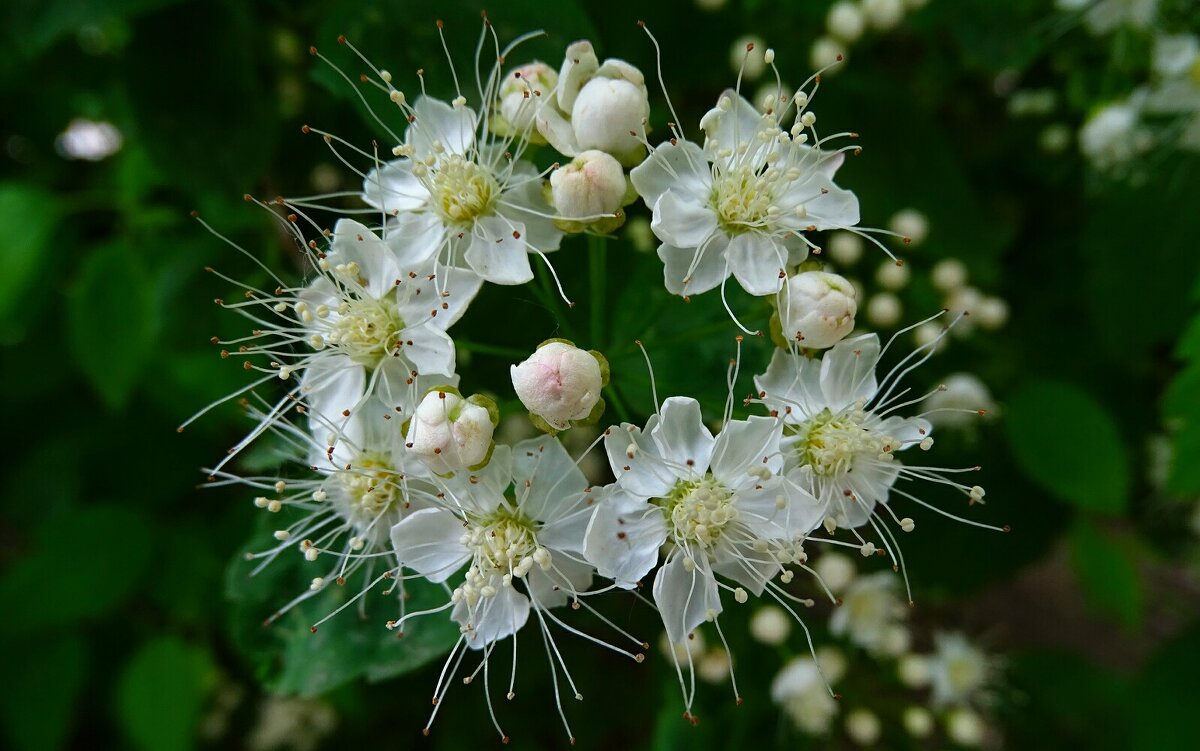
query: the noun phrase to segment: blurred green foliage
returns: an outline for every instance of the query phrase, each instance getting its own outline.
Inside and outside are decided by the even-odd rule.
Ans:
[[[308,625],[353,594],[348,589],[306,604],[267,629],[261,622],[305,587],[300,567],[284,563],[251,580],[241,554],[268,540],[245,495],[205,488],[202,471],[247,429],[236,405],[220,407],[179,435],[174,428],[197,409],[247,383],[239,362],[220,360],[208,338],[238,334],[241,323],[208,302],[241,291],[203,271],[208,264],[255,285],[265,274],[187,217],[191,209],[273,268],[297,276],[296,256],[273,220],[240,198],[357,188],[357,181],[302,124],[311,123],[363,145],[392,139],[365,111],[355,91],[360,63],[334,41],[341,32],[398,77],[424,67],[431,92],[450,90],[434,19],[444,18],[454,60],[470,60],[479,20],[475,4],[396,0],[108,0],[9,0],[1,10],[0,215],[8,266],[0,277],[0,338],[9,471],[0,526],[2,736],[12,749],[245,747],[267,693],[324,697],[341,719],[325,747],[418,743],[452,625],[426,619],[397,641],[368,603],[364,620],[350,609],[312,634]],[[1034,125],[1008,118],[994,85],[1002,77],[1059,88],[1075,113],[1118,91],[1127,61],[1147,54],[1141,39],[1117,37],[1117,54],[1102,59],[1042,1],[934,0],[895,33],[861,42],[848,69],[822,83],[821,121],[862,133],[863,154],[843,168],[844,183],[861,197],[867,225],[882,226],[893,211],[911,205],[928,215],[934,233],[912,256],[914,322],[942,304],[921,274],[940,258],[961,257],[975,280],[1007,298],[1013,315],[1006,330],[955,343],[915,375],[924,388],[957,369],[978,373],[1000,399],[1002,416],[971,439],[938,439],[947,466],[981,464],[989,504],[971,518],[1014,527],[999,536],[926,514],[904,547],[925,626],[969,628],[1010,661],[995,713],[1012,748],[1192,748],[1197,724],[1192,702],[1200,661],[1194,546],[1187,510],[1200,491],[1200,187],[1195,157],[1150,160],[1150,178],[1136,186],[1090,174],[1077,156],[1041,153]],[[524,288],[487,288],[455,331],[465,390],[492,389],[511,413],[507,366],[543,339],[559,335],[605,352],[615,374],[609,416],[644,417],[653,407],[638,338],[651,354],[660,393],[683,393],[720,406],[734,332],[715,293],[685,303],[661,290],[661,264],[623,240],[608,242],[600,288],[590,278],[584,240],[576,238],[554,260],[577,307],[568,311],[542,277]],[[629,665],[578,642],[565,649],[586,701],[567,708],[581,748],[830,747],[795,734],[769,701],[768,686],[783,658],[806,649],[775,650],[750,641],[736,609],[726,621],[745,703],[736,707],[726,688],[706,687],[698,699],[699,728],[684,722],[674,672],[658,654],[653,614],[631,596],[613,595],[605,613],[655,645],[645,665]],[[737,34],[757,31],[776,47],[789,81],[800,81],[828,4],[734,0],[711,14],[684,2],[634,4],[509,2],[491,12],[501,39],[541,26],[550,33],[521,51],[556,65],[566,42],[589,36],[601,52],[652,69],[652,47],[634,24],[643,18],[664,45],[664,82],[688,132],[732,78],[727,51]],[[516,699],[498,708],[517,748],[563,746],[543,654],[527,654]],[[455,687],[426,746],[451,749],[496,744],[480,686]],[[124,138],[117,154],[96,163],[60,156],[55,138],[77,117],[112,122]],[[844,702],[897,710],[915,698],[864,659]],[[1154,436],[1174,447],[1165,489],[1154,480]],[[747,323],[765,326],[767,306],[738,294],[730,302]],[[741,372],[761,370],[770,344],[748,338]],[[307,54],[310,43],[348,70],[349,83]],[[1023,589],[1016,581],[1053,579],[1066,565],[1066,583]],[[666,109],[655,98],[654,135],[668,133]],[[1167,19],[1187,19],[1188,2],[1163,3]],[[889,748],[912,743],[887,719]],[[820,606],[810,620],[817,640],[827,638]],[[274,467],[268,450],[247,458]],[[1064,611],[1077,632],[1057,628]],[[430,595],[414,587],[411,608]]]

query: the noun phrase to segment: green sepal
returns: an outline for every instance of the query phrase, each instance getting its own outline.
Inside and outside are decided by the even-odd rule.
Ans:
[[[448,385],[439,385],[428,388],[423,396],[426,396],[430,393],[436,392],[449,393],[462,398],[462,394],[456,387]]]
[[[597,424],[604,413],[606,408],[606,404],[604,399],[600,397],[597,401],[589,415],[581,420],[572,420],[571,425],[576,427],[583,426],[589,426]]]
[[[610,385],[610,366],[605,356],[596,350],[588,350],[588,354],[592,355],[596,360],[599,366],[601,378],[602,387],[606,387]]]
[[[535,351],[551,343],[563,343],[569,346],[573,347],[577,346],[571,340],[560,338],[551,338],[541,342],[536,346]]]
[[[496,401],[486,395],[478,394],[473,394],[465,400],[469,403],[481,407],[487,410],[490,420],[494,427],[498,427],[500,422],[500,411]]]
[[[557,435],[560,431],[552,426],[540,416],[533,412],[529,412],[529,418],[531,422],[536,429],[553,437]]]
[[[769,322],[769,335],[772,342],[778,347],[784,349],[789,348],[789,343],[783,334],[782,323],[781,318],[777,309],[773,309]]]
[[[484,458],[479,464],[468,466],[468,470],[472,471],[472,472],[480,470],[487,466],[491,459],[496,445],[494,440],[489,442],[489,446]]]

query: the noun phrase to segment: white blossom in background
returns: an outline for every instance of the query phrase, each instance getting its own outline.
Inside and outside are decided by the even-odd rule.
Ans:
[[[1060,9],[1068,11],[1083,10],[1083,23],[1090,33],[1096,36],[1112,32],[1121,26],[1129,26],[1134,28],[1143,29],[1150,27],[1157,17],[1158,0],[1088,0],[1057,0],[1057,4]]]
[[[1200,39],[1194,34],[1179,34],[1173,35],[1159,34],[1155,39],[1152,54],[1153,69],[1158,75],[1169,79],[1189,73],[1200,56]]]
[[[966,285],[968,278],[968,272],[964,263],[957,258],[948,258],[937,262],[931,270],[931,281],[936,288],[945,293],[950,293]]]
[[[802,92],[761,112],[735,91],[727,91],[699,123],[706,136],[703,147],[681,137],[658,146],[630,175],[635,188],[653,212],[652,228],[661,242],[658,253],[664,264],[664,282],[671,293],[687,296],[722,286],[731,273],[746,291],[754,295],[774,294],[782,287],[786,269],[805,259],[812,244],[804,235],[808,232],[849,227],[858,224],[859,214],[856,196],[833,183],[833,174],[843,161],[843,150],[827,151],[808,144],[816,116],[807,109],[807,94]],[[784,125],[788,119],[796,121],[790,129]]]
[[[862,0],[862,7],[864,15],[869,25],[877,30],[886,32],[891,30],[903,20],[905,13],[905,7],[904,0]]]
[[[527,360],[510,368],[511,378],[516,394],[535,420],[535,426],[541,421],[553,431],[567,430],[573,422],[597,419],[604,407],[601,392],[608,379],[608,365],[603,356],[594,351],[585,351],[564,340],[551,340],[543,343]]]
[[[788,278],[777,296],[776,305],[783,341],[805,349],[827,349],[848,335],[854,328],[857,309],[854,287],[840,275],[822,271],[803,271]]]
[[[832,75],[837,73],[842,66],[836,64],[840,62],[844,64],[849,59],[848,44],[840,40],[827,36],[816,38],[810,49],[809,62],[812,67],[818,69],[827,69],[827,74]]]
[[[822,552],[812,565],[813,570],[827,588],[835,594],[840,594],[846,590],[854,580],[857,574],[857,570],[853,559],[846,555],[832,550]]]
[[[428,392],[417,407],[408,427],[405,439],[407,448],[433,472],[442,476],[464,469],[478,469],[486,462],[494,446],[493,433],[499,423],[498,410],[492,400],[476,394],[466,399],[453,387],[436,387]]]
[[[861,37],[865,27],[865,20],[862,10],[858,4],[849,0],[840,0],[829,7],[826,17],[826,29],[830,35],[847,43],[853,43]]]
[[[1137,91],[1128,99],[1107,104],[1094,112],[1079,130],[1078,139],[1081,152],[1097,169],[1107,170],[1126,164],[1153,146],[1152,136],[1140,125],[1140,113],[1145,97],[1145,91]]]
[[[866,312],[868,321],[877,327],[888,328],[894,327],[901,319],[903,312],[902,304],[897,296],[889,292],[882,292],[872,296],[867,303]]]
[[[839,710],[838,702],[833,697],[830,687],[844,676],[846,666],[845,659],[837,650],[827,647],[818,650],[816,660],[810,657],[798,657],[789,662],[771,682],[771,697],[799,730],[812,735],[822,735],[828,732]]]
[[[766,43],[761,37],[754,35],[746,35],[735,40],[730,47],[729,56],[730,67],[734,73],[739,73],[747,80],[753,81],[761,76],[767,68],[765,54],[767,47]]]
[[[848,713],[845,722],[846,733],[853,742],[861,746],[872,746],[880,739],[882,731],[881,723],[876,713],[864,708],[857,708]]]
[[[843,266],[851,266],[858,262],[862,255],[863,249],[863,240],[857,235],[848,231],[835,231],[831,236],[825,247],[825,251],[834,262]]]
[[[624,166],[636,165],[646,153],[641,139],[649,113],[649,98],[643,74],[634,66],[622,60],[610,58],[601,63],[589,41],[579,41],[568,46],[558,77],[558,84],[551,106],[540,109],[536,118],[537,130],[560,153],[572,157],[589,150],[606,151]]]
[[[907,615],[908,608],[897,593],[898,579],[891,571],[885,571],[857,578],[844,592],[841,605],[834,610],[830,619],[830,630],[834,635],[847,637],[851,642],[875,654],[891,653],[886,643],[889,638],[893,638],[894,627],[900,624]]]
[[[916,706],[910,706],[905,709],[901,716],[902,725],[907,733],[913,738],[922,739],[928,738],[934,730],[934,720],[931,712],[924,707]]]
[[[917,689],[928,687],[930,683],[932,669],[930,659],[923,655],[909,654],[901,657],[897,664],[897,674],[902,684],[910,688]]]
[[[951,429],[964,429],[978,423],[981,413],[994,414],[996,410],[996,405],[988,388],[978,377],[968,373],[955,373],[946,377],[941,388],[930,397],[927,403],[928,409],[928,418],[935,426]]]
[[[910,208],[899,211],[890,218],[889,229],[907,239],[910,246],[914,247],[922,244],[929,234],[929,223],[927,217],[921,212],[915,209]]]
[[[911,273],[907,265],[902,264],[891,261],[885,261],[876,270],[875,278],[878,285],[886,290],[897,291],[905,287],[911,278]]]
[[[756,610],[749,623],[749,630],[752,637],[761,643],[770,646],[778,646],[786,642],[792,630],[792,618],[781,608],[774,605],[767,605]]]
[[[992,659],[960,633],[938,633],[934,639],[935,650],[929,658],[929,672],[934,706],[966,705],[978,700],[982,691],[986,689],[993,671]]]

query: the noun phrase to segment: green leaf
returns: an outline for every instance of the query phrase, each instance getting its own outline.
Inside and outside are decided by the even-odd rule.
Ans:
[[[4,248],[5,270],[0,276],[0,320],[7,321],[21,303],[37,278],[37,274],[47,257],[60,208],[56,197],[38,188],[15,182],[0,183],[0,226],[13,228],[6,239]],[[6,331],[0,329],[0,337],[10,338]],[[12,326],[6,322],[5,328]]]
[[[407,673],[448,652],[460,635],[457,626],[450,621],[448,610],[406,622],[403,636],[386,628],[386,620],[397,617],[399,587],[387,598],[379,594],[396,583],[394,579],[382,583],[313,632],[312,625],[360,593],[366,581],[361,574],[349,577],[344,586],[333,586],[302,603],[272,625],[263,627],[264,619],[293,598],[305,592],[314,574],[313,564],[306,564],[298,552],[290,548],[253,578],[249,574],[258,563],[245,560],[245,552],[268,549],[275,543],[261,533],[267,526],[260,522],[260,531],[232,561],[226,573],[226,594],[234,601],[232,630],[240,648],[256,661],[260,679],[277,693],[316,696],[362,676],[373,682]],[[406,612],[437,608],[448,601],[444,587],[419,579],[405,583]]]
[[[141,515],[126,507],[98,505],[80,508],[52,517],[43,524],[31,549],[8,568],[0,579],[0,602],[22,603],[0,620],[0,634],[11,636],[102,617],[118,606],[137,586],[150,560],[151,548],[150,530]]]
[[[5,701],[0,704],[0,720],[12,748],[42,750],[61,748],[70,734],[75,704],[84,683],[88,656],[83,639],[78,634],[68,633],[56,639],[40,639],[36,649],[31,649],[25,641],[9,641],[5,647],[6,680],[9,686],[20,688],[7,692]]]
[[[127,663],[117,685],[117,714],[127,735],[136,747],[157,751],[171,751],[191,748],[193,732],[208,693],[216,681],[216,671],[209,653],[204,649],[190,645],[172,635],[149,642]]]
[[[1143,592],[1135,564],[1133,545],[1116,539],[1111,535],[1101,531],[1088,521],[1080,518],[1074,526],[1070,539],[1073,566],[1084,593],[1094,607],[1115,617],[1126,627],[1132,629],[1140,625],[1143,606]]]
[[[112,244],[92,249],[85,260],[68,304],[68,330],[72,351],[82,371],[109,407],[118,411],[125,406],[151,354],[155,327],[153,296],[148,277],[129,246],[121,244]]]
[[[1128,458],[1116,424],[1107,410],[1079,388],[1062,382],[1035,380],[1028,383],[1010,399],[1006,407],[1006,428],[1012,451],[1022,470],[1046,491],[1063,501],[1083,509],[1105,513],[1119,514],[1126,506],[1129,481]]]
[[[1195,704],[1196,677],[1200,674],[1200,628],[1194,627],[1160,649],[1151,659],[1140,676],[1131,695],[1132,701],[1131,712],[1134,737],[1138,739],[1138,748],[1168,751],[1191,749],[1195,747],[1197,727]]]

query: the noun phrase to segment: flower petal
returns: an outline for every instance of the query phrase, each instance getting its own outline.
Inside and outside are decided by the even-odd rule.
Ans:
[[[744,232],[733,236],[726,251],[726,256],[730,270],[744,289],[752,295],[767,295],[776,293],[781,287],[786,276],[785,270],[788,254],[787,249],[775,238],[753,232]]]
[[[664,465],[656,445],[649,435],[630,423],[623,423],[606,431],[604,443],[611,469],[622,489],[637,497],[644,498],[665,496],[675,484],[676,478]]]
[[[470,559],[470,552],[460,541],[464,531],[463,522],[453,514],[443,509],[428,508],[411,513],[391,528],[391,541],[399,564],[414,571],[435,583],[443,582],[461,568]]]
[[[825,399],[821,386],[821,362],[788,350],[776,348],[765,373],[754,378],[756,389],[766,395],[762,398],[768,405],[777,410],[786,423],[795,424],[820,411],[825,407]]]
[[[498,284],[512,285],[525,283],[534,277],[524,243],[520,238],[524,231],[524,224],[512,223],[499,217],[485,217],[476,221],[471,243],[465,254],[466,263],[483,279]]]
[[[715,579],[705,556],[691,557],[685,549],[675,549],[657,573],[653,586],[653,597],[662,617],[669,643],[681,643],[697,627],[708,619],[710,614],[719,614],[722,608]]]
[[[870,400],[875,394],[878,388],[875,372],[881,349],[877,334],[869,334],[849,339],[842,340],[822,356],[820,381],[826,405],[836,411],[852,404],[859,399]]]
[[[518,505],[525,516],[541,522],[554,522],[577,509],[582,502],[584,491],[588,484],[585,477],[560,441],[546,436],[517,443],[512,449],[512,474]]]
[[[728,236],[721,232],[714,232],[709,239],[698,248],[682,248],[664,243],[658,248],[658,256],[664,263],[664,281],[666,289],[673,294],[682,295],[699,294],[710,290],[721,284],[730,275],[724,251],[728,245]]]
[[[703,422],[699,403],[694,399],[686,397],[670,397],[663,402],[659,411],[659,421],[650,432],[661,456],[672,463],[671,470],[677,477],[688,478],[703,476],[708,469],[715,439]]]
[[[782,431],[782,422],[775,417],[751,416],[744,420],[729,420],[714,441],[710,470],[715,478],[729,488],[739,488],[761,481],[763,470],[775,474],[783,461],[779,453],[779,443]]]
[[[587,528],[582,553],[597,569],[600,575],[612,579],[619,587],[633,589],[657,563],[660,548],[667,538],[667,524],[661,509],[641,499],[630,495],[614,485],[596,492],[596,507]]]
[[[399,267],[404,271],[414,270],[438,256],[441,249],[449,244],[449,231],[438,216],[432,212],[403,212],[387,229],[385,241],[393,254]]]
[[[419,374],[432,374],[453,373],[455,369],[455,351],[453,341],[444,331],[429,324],[423,324],[404,329],[399,335],[402,342],[397,352],[400,358],[411,364]]]
[[[370,171],[364,180],[363,189],[363,201],[387,214],[395,212],[412,212],[426,205],[430,196],[429,192],[416,176],[412,172],[412,161],[408,159],[401,159],[390,162]]]
[[[711,207],[695,196],[683,191],[671,189],[663,193],[653,204],[653,216],[651,227],[655,235],[665,243],[683,248],[697,248],[717,229],[717,217]]]
[[[436,152],[434,143],[441,143],[445,153],[463,155],[475,144],[476,113],[468,107],[454,107],[447,103],[422,94],[413,105],[414,117],[406,133],[407,143],[413,147],[415,158],[422,159]]]
[[[341,264],[356,264],[359,268],[358,281],[369,295],[377,299],[384,297],[400,277],[400,271],[391,249],[367,227],[356,221],[343,218],[336,223],[328,254],[329,263],[335,267]]]
[[[547,609],[562,606],[579,594],[586,591],[591,584],[595,572],[592,566],[574,559],[560,552],[551,551],[551,568],[543,571],[538,565],[534,567],[525,578],[525,585],[535,606],[541,609]]]
[[[494,643],[511,635],[524,626],[529,617],[530,603],[528,597],[511,586],[503,586],[499,575],[486,582],[496,589],[496,595],[480,598],[472,607],[467,604],[466,598],[461,599],[453,608],[451,618],[463,627],[467,646],[473,649],[483,649]]]
[[[630,172],[629,176],[636,190],[648,206],[653,206],[666,190],[672,189],[690,194],[699,198],[709,195],[712,181],[709,163],[701,148],[693,142],[682,140],[675,143],[665,143],[656,148],[644,161]]]

